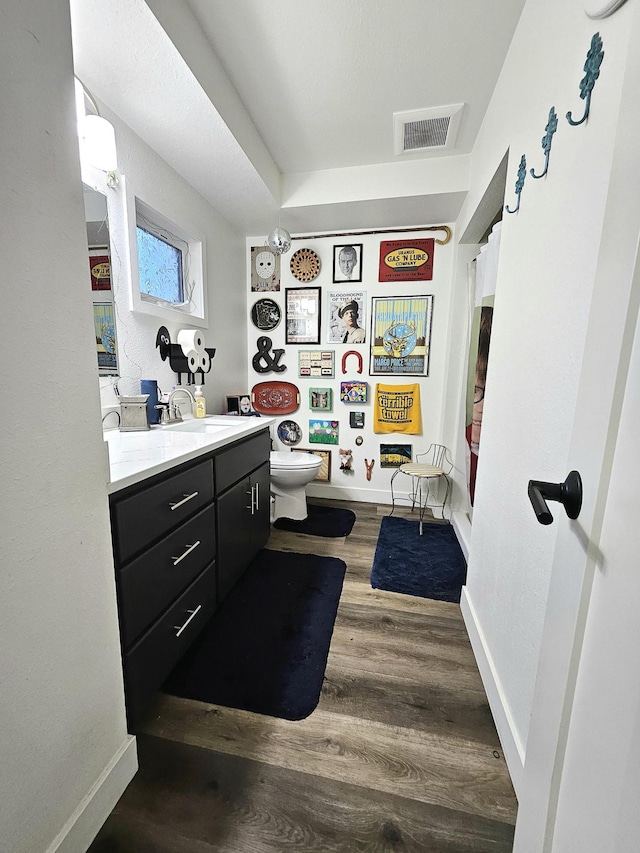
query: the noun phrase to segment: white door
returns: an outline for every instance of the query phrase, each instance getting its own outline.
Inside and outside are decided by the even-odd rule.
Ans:
[[[532,713],[514,848],[514,853],[629,853],[640,848],[640,528],[640,346],[638,305],[640,300],[640,263],[637,256],[640,227],[640,190],[637,167],[640,132],[640,51],[629,57],[615,147],[615,158],[607,204],[569,458],[571,467],[582,473],[585,500],[579,519],[570,523],[559,504],[550,504],[558,530]],[[633,39],[639,37],[640,23],[635,15]]]

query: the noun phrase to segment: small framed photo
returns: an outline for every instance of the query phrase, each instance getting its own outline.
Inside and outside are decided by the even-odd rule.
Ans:
[[[334,350],[328,350],[324,351],[316,350],[299,350],[299,356],[298,371],[299,377],[312,377],[333,378],[335,370],[334,361]]]
[[[314,479],[315,481],[330,482],[331,474],[331,450],[326,450],[315,448],[302,448],[296,447],[294,452],[299,452],[313,454],[319,456],[323,460],[317,473]]]
[[[333,444],[335,445],[339,444],[339,422],[331,420],[309,420],[309,443]]]
[[[309,408],[312,410],[318,410],[331,411],[332,407],[332,388],[309,388]]]
[[[343,403],[366,403],[368,396],[368,383],[359,381],[349,381],[345,382],[341,382],[340,393],[340,398]]]
[[[363,244],[346,244],[333,246],[333,283],[350,282],[362,282],[362,256]]]
[[[286,344],[320,344],[320,301],[321,287],[307,287],[305,288],[286,288]]]
[[[381,468],[398,468],[403,464],[412,462],[412,445],[406,444],[380,444],[380,464]]]

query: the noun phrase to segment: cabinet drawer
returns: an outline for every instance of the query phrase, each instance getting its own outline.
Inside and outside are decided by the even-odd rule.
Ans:
[[[215,508],[210,505],[128,565],[118,573],[118,589],[122,644],[125,650],[215,557]]]
[[[112,506],[116,563],[121,564],[193,515],[213,498],[213,473],[212,460],[208,459],[192,467],[180,471],[155,484],[144,489],[129,497],[115,501]]]
[[[215,612],[215,582],[214,565],[206,569],[124,657],[124,671],[128,713],[130,722],[138,717],[150,695],[160,687],[170,672]]]
[[[216,492],[220,493],[254,470],[269,459],[271,443],[268,429],[264,432],[218,453],[215,457]]]

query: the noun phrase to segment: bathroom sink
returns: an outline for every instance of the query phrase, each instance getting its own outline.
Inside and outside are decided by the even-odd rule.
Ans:
[[[194,433],[207,434],[220,432],[234,427],[233,419],[226,417],[224,418],[211,418],[187,420],[173,424],[166,425],[162,428],[166,430]]]

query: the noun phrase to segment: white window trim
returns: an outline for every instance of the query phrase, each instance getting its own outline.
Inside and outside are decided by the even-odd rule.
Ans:
[[[124,221],[127,237],[126,244],[127,256],[126,263],[129,273],[129,284],[130,308],[133,312],[153,316],[168,322],[197,325],[201,328],[208,328],[208,319],[204,271],[206,267],[205,248],[204,241],[196,237],[151,207],[136,196],[122,175],[121,175],[119,189],[124,200]],[[137,253],[137,236],[136,231],[138,209],[146,217],[162,228],[167,229],[187,244],[189,253],[189,282],[193,282],[193,290],[191,294],[192,305],[190,310],[167,304],[158,304],[142,297],[139,286],[139,273]]]

